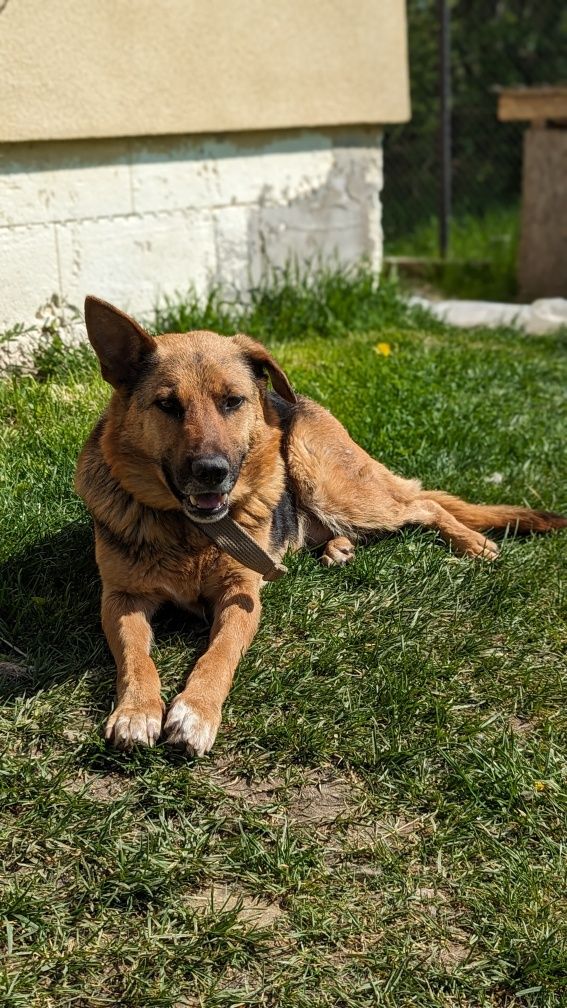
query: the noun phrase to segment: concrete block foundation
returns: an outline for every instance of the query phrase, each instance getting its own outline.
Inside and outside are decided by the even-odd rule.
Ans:
[[[86,293],[94,293],[143,318],[161,297],[194,288],[202,296],[212,284],[241,290],[258,281],[270,266],[282,266],[292,258],[301,264],[318,260],[349,265],[365,257],[377,271],[382,261],[380,194],[382,183],[381,129],[377,127],[338,127],[330,129],[303,129],[218,135],[0,144],[0,333],[19,323],[34,325],[51,296],[81,307]]]

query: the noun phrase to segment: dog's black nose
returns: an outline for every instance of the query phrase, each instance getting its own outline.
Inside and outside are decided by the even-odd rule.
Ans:
[[[220,485],[228,477],[230,469],[228,461],[223,457],[219,455],[205,456],[192,460],[191,465],[191,474],[203,484],[210,486]]]

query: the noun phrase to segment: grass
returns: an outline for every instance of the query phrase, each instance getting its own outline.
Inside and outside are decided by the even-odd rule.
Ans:
[[[565,709],[564,536],[507,541],[495,566],[454,558],[426,531],[406,531],[359,550],[351,567],[327,571],[307,552],[290,559],[291,576],[265,590],[262,628],[238,672],[215,749],[209,758],[190,761],[161,747],[127,756],[105,749],[99,732],[111,705],[114,674],[98,623],[98,583],[88,519],[71,488],[76,454],[108,395],[88,352],[71,353],[44,345],[37,378],[16,376],[0,384],[0,502],[2,537],[0,665],[3,698],[0,823],[3,862],[1,1002],[10,1008],[62,1005],[130,1008],[363,1006],[465,1008],[554,1008],[567,1002]],[[204,310],[191,298],[160,311],[155,326],[243,328],[269,341],[297,387],[331,408],[365,447],[400,473],[485,501],[510,500],[562,510],[567,506],[564,466],[566,361],[564,336],[523,338],[511,330],[456,332],[405,308],[389,284],[379,289],[363,270],[353,277],[318,277],[309,288],[284,279],[241,307],[212,298]],[[167,698],[173,697],[207,633],[172,610],[157,619],[155,653]],[[377,342],[390,344],[390,356],[374,352]]]
[[[456,212],[450,223],[450,246],[447,261],[440,267],[432,265],[429,274],[424,275],[444,296],[501,301],[514,301],[517,295],[516,270],[519,236],[519,207],[496,206],[488,208],[482,215]],[[420,224],[411,232],[396,240],[387,241],[386,254],[439,260],[438,232],[439,226],[436,216]]]

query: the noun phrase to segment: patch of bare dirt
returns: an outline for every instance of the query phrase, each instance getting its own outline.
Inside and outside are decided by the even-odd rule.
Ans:
[[[85,737],[97,726],[92,717],[86,711],[82,711],[73,715],[72,723],[74,727],[67,727],[62,730],[61,735],[68,742],[74,743],[84,741]]]
[[[248,781],[243,778],[235,777],[224,781],[223,786],[224,791],[229,797],[245,801],[246,803],[254,806],[267,804],[280,801],[282,791],[285,787],[284,782],[276,778],[270,778],[257,781]]]
[[[347,816],[352,809],[353,803],[353,782],[330,774],[320,775],[313,774],[307,776],[306,780],[292,796],[288,806],[288,814],[292,819],[301,824],[329,824],[335,822],[339,818]]]
[[[421,924],[420,930],[423,936],[419,946],[427,962],[443,969],[450,974],[461,965],[469,960],[474,953],[474,947],[471,940],[465,908],[458,903],[449,889],[441,884],[417,885],[410,899],[411,917],[415,925]]]
[[[195,773],[201,773],[205,775],[208,782],[219,788],[231,799],[240,800],[253,807],[276,803],[279,804],[281,794],[286,785],[285,779],[274,776],[258,780],[248,779],[237,774],[229,763],[219,763],[210,768],[204,765],[196,768]]]
[[[362,825],[354,824],[348,829],[345,841],[345,849],[352,853],[356,852],[373,851],[377,844],[385,844],[391,847],[395,847],[419,842],[422,835],[432,830],[430,817],[422,816],[409,819],[403,816],[393,816],[376,820],[372,823]]]
[[[522,738],[527,736],[533,732],[537,727],[536,721],[525,718],[522,718],[514,715],[509,718],[509,726],[510,730],[513,734]]]
[[[212,772],[208,771],[208,779],[223,790],[228,797],[244,802],[251,807],[274,806],[274,811],[287,813],[292,820],[301,826],[313,823],[329,824],[351,813],[355,804],[354,798],[356,786],[356,779],[338,775],[329,771],[309,771],[286,778],[274,776],[258,780],[250,780],[230,772],[230,766],[217,765]]]
[[[65,786],[65,790],[72,794],[81,794],[88,799],[105,804],[114,802],[132,788],[132,782],[117,774],[98,775],[83,771],[79,776],[68,781]]]
[[[429,916],[433,918],[437,918],[439,911],[439,902],[445,902],[445,898],[442,894],[438,894],[437,890],[433,888],[423,887],[418,887],[413,894],[412,901],[416,903],[418,908],[424,912]]]
[[[256,926],[266,927],[272,925],[276,919],[282,916],[283,912],[277,903],[269,903],[260,899],[244,894],[238,893],[231,889],[228,883],[218,882],[207,888],[203,888],[185,897],[185,902],[197,912],[206,913],[211,912],[216,913],[237,909],[237,920]]]
[[[463,964],[469,958],[471,951],[471,947],[464,932],[457,930],[453,936],[444,940],[434,952],[434,957],[445,970],[450,974],[456,968]]]
[[[0,661],[0,678],[5,680],[14,682],[19,681],[25,682],[31,680],[33,676],[33,670],[31,667],[18,663],[6,661]]]

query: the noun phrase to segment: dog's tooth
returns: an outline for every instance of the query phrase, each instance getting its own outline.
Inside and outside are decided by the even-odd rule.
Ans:
[[[198,506],[198,503],[197,498],[192,495],[189,495],[189,499],[192,505],[197,506]]]

